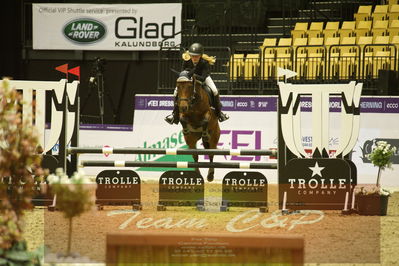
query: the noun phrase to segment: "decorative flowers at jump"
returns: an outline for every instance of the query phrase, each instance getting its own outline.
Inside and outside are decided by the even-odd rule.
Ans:
[[[385,141],[378,141],[374,147],[372,151],[368,156],[369,159],[374,165],[379,167],[376,185],[379,186],[380,184],[381,171],[387,168],[391,168],[392,163],[391,161],[391,157],[395,154],[396,150],[396,147],[393,147]]]
[[[367,155],[368,159],[373,163],[373,165],[378,167],[378,173],[376,183],[376,185],[362,186],[356,186],[354,192],[358,195],[382,195],[389,196],[390,192],[387,190],[380,187],[380,181],[382,170],[385,170],[387,168],[391,168],[392,163],[390,158],[396,153],[396,147],[393,147],[385,141],[378,141],[373,147],[373,149],[371,153]]]
[[[47,179],[50,185],[52,191],[56,196],[56,208],[64,214],[64,217],[68,220],[69,224],[68,238],[67,255],[71,254],[71,250],[72,222],[73,218],[79,216],[90,209],[94,204],[94,194],[93,194],[95,183],[91,182],[82,172],[77,172],[70,178],[62,171],[64,170],[60,168],[56,170],[56,174],[48,176]]]

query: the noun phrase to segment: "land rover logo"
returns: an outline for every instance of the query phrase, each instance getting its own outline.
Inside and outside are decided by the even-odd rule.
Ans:
[[[106,33],[106,29],[104,25],[96,20],[88,19],[78,19],[80,20],[75,20],[68,23],[64,28],[63,32],[66,37],[70,40],[74,42],[83,43],[92,43],[100,40],[104,37]]]

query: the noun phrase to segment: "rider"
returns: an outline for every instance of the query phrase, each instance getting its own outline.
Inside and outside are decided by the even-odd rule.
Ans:
[[[214,107],[216,115],[221,123],[222,122],[230,118],[220,110],[222,106],[220,100],[219,93],[217,89],[215,84],[210,76],[209,66],[215,62],[215,58],[208,56],[204,53],[204,47],[199,43],[194,43],[189,47],[188,54],[185,52],[182,56],[184,60],[183,65],[183,70],[189,71],[191,75],[195,76],[199,81],[204,82],[211,89],[214,96]],[[164,120],[170,124],[179,124],[179,110],[177,102],[177,87],[174,92],[174,106],[173,113],[169,115]]]

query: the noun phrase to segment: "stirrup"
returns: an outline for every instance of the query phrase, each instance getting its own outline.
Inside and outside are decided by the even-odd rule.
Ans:
[[[218,118],[219,122],[223,122],[229,119],[229,116],[228,115],[221,112]]]

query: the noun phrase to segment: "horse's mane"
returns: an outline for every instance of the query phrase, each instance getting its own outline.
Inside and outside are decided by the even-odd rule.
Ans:
[[[211,65],[215,65],[214,64],[216,61],[216,57],[214,56],[210,56],[206,54],[203,54],[202,57],[204,59]],[[187,51],[182,54],[182,56],[183,60],[188,61],[190,60],[190,56],[188,51]]]

